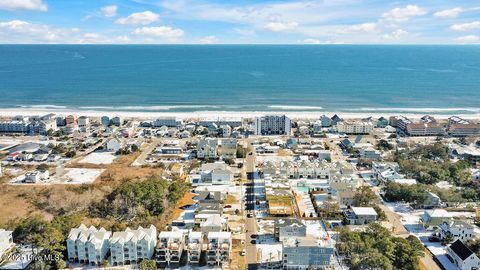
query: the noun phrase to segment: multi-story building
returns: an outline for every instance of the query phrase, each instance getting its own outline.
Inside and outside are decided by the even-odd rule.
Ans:
[[[263,173],[271,176],[275,178],[288,179],[300,179],[304,178],[309,179],[329,179],[331,167],[329,163],[324,160],[320,161],[321,160],[307,161],[304,160],[300,161],[281,161],[277,162],[271,161],[266,161],[263,165]]]
[[[71,262],[78,262],[92,265],[93,266],[99,266],[106,257],[110,246],[109,243],[109,239],[112,233],[103,228],[97,229],[93,226],[88,228],[82,224],[78,227],[71,230],[66,241],[67,245],[67,250],[68,260]]]
[[[86,116],[80,116],[78,119],[78,126],[80,131],[83,132],[87,132],[90,126],[90,119]]]
[[[480,136],[480,124],[475,124],[461,118],[457,116],[454,116],[449,118],[447,129],[448,134],[453,137],[479,136]]]
[[[283,269],[292,270],[299,270],[316,269],[330,269],[332,259],[334,252],[334,248],[332,242],[328,239],[320,239],[310,235],[304,235],[306,236],[285,238],[282,243],[283,257]]]
[[[291,218],[286,218],[288,219],[281,219],[275,220],[274,233],[275,238],[279,240],[279,241],[283,241],[286,239],[293,237],[301,237],[306,235],[306,226],[300,220]]]
[[[452,242],[459,240],[465,242],[471,239],[475,238],[475,234],[473,226],[463,221],[455,220],[447,220],[438,226],[439,228],[439,237],[444,240],[448,236],[454,237]]]
[[[231,138],[226,138],[224,139],[220,139],[218,145],[217,152],[218,156],[222,158],[223,159],[232,159],[236,158],[237,148],[238,143],[237,139]]]
[[[77,123],[77,119],[78,121],[77,115],[67,115],[65,118],[65,125],[76,125]]]
[[[0,262],[1,262],[3,257],[2,256],[9,250],[14,247],[14,244],[12,236],[13,232],[14,231],[7,231],[3,229],[0,229]]]
[[[111,262],[113,266],[120,266],[127,264],[136,263],[142,260],[149,259],[153,256],[155,250],[157,238],[157,234],[155,226],[152,225],[148,228],[144,228],[140,227],[136,230],[132,230],[128,228],[124,231],[120,232],[114,232],[110,240]]]
[[[123,119],[121,117],[117,116],[114,117],[110,119],[112,120],[110,121],[112,125],[117,126],[122,126],[123,124]]]
[[[181,260],[182,256],[185,246],[185,236],[184,232],[180,231],[162,231],[159,235],[159,239],[156,250],[156,262],[163,266],[168,266],[172,265],[174,266],[178,266]]]
[[[403,116],[396,116],[390,118],[390,125],[391,125],[401,131],[407,135],[412,136],[442,136],[446,134],[444,126],[439,123],[432,117],[427,115],[427,116],[422,117],[420,122],[415,123],[409,119]]]
[[[101,120],[101,124],[105,127],[108,127],[110,124],[110,118],[107,116],[102,116],[100,122]]]
[[[202,232],[195,232],[191,231],[188,236],[187,248],[188,254],[188,263],[193,264],[199,264],[201,258],[203,246],[203,242],[204,240]]]
[[[254,125],[255,125],[255,135],[291,135],[291,119],[284,115],[268,115],[261,117],[256,117]]]
[[[351,207],[351,209],[344,210],[344,214],[348,224],[353,225],[362,225],[371,223],[377,220],[378,215],[373,207]]]
[[[21,120],[8,120],[6,121],[0,121],[0,133],[26,133],[28,130],[28,122]]]
[[[215,138],[206,138],[201,140],[200,140],[197,145],[197,158],[202,159],[217,159],[218,157],[217,151],[218,145],[218,140]]]
[[[373,123],[370,121],[341,121],[336,124],[336,130],[338,133],[353,134],[370,134],[372,131],[374,127]]]
[[[182,120],[179,120],[174,117],[165,117],[163,118],[158,118],[153,121],[152,124],[153,127],[160,127],[164,126],[169,127],[179,127],[183,124]]]
[[[232,245],[232,239],[231,232],[209,232],[207,235],[207,241],[208,241],[206,253],[207,259],[207,265],[221,265],[229,262]]]

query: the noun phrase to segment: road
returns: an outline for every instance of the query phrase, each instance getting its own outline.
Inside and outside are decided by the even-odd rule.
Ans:
[[[145,161],[149,154],[151,154],[160,142],[162,138],[158,138],[156,137],[152,139],[152,141],[146,148],[142,149],[141,148],[141,153],[138,157],[132,164],[134,166],[141,166],[145,164]]]

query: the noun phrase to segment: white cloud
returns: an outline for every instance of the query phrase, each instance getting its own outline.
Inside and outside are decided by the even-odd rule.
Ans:
[[[145,12],[133,13],[126,17],[117,19],[114,23],[125,25],[146,25],[159,21],[160,17],[159,15],[153,12],[149,11],[143,11]]]
[[[45,3],[41,0],[0,0],[0,9],[7,10],[23,10],[42,11],[44,12],[48,10],[48,7],[46,3]]]
[[[308,39],[304,39],[302,42],[302,43],[307,44],[322,44],[322,42],[320,40],[311,38],[306,38]]]
[[[386,21],[395,22],[402,22],[407,21],[411,18],[413,17],[425,15],[427,12],[423,9],[416,5],[407,5],[406,7],[400,8],[395,8],[389,11],[382,14],[382,19]]]
[[[80,29],[76,28],[63,28],[53,27],[48,25],[31,23],[26,21],[18,20],[11,20],[13,21],[0,22],[0,43],[25,44],[29,43],[38,44],[42,44],[46,43],[51,44],[59,43],[72,44],[119,43],[124,43],[129,42],[128,37],[122,36],[104,36],[97,33],[82,33]]]
[[[409,33],[406,31],[402,29],[398,29],[388,34],[385,34],[383,37],[384,39],[389,40],[399,40],[404,37],[408,35]]]
[[[143,27],[135,29],[132,33],[136,35],[148,37],[153,38],[160,38],[167,41],[172,42],[178,42],[184,35],[184,31],[181,29],[176,29],[171,27],[165,26],[158,26],[156,27]]]
[[[264,29],[270,31],[274,32],[278,32],[291,31],[296,29],[299,25],[297,22],[281,22],[275,21],[277,22],[268,22],[268,23],[264,25]]]
[[[465,43],[474,44],[480,43],[480,36],[474,35],[468,35],[466,36],[458,37],[456,40],[461,43]]]
[[[457,18],[461,12],[462,13],[464,10],[464,9],[460,7],[455,7],[457,8],[448,9],[440,11],[434,13],[434,16],[440,18],[444,19],[453,18]]]
[[[201,37],[198,41],[198,43],[203,44],[214,44],[218,43],[219,39],[218,37],[211,35],[209,36]]]
[[[450,29],[456,31],[469,31],[473,30],[480,29],[480,21],[473,21],[475,22],[459,24],[454,24],[450,26]]]
[[[343,34],[360,33],[371,33],[377,31],[377,24],[375,23],[361,23],[363,24],[358,24],[342,27],[340,27],[337,31],[337,33]]]
[[[108,17],[113,17],[117,15],[118,7],[119,6],[114,5],[111,5],[103,7],[100,10],[103,16]]]

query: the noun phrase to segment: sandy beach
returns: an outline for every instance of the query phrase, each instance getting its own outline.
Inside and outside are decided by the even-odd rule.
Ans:
[[[160,117],[175,117],[179,119],[217,119],[215,118],[229,119],[252,118],[257,116],[261,116],[269,114],[284,114],[293,119],[317,119],[322,115],[332,116],[337,113],[341,118],[356,119],[371,117],[375,118],[392,116],[397,115],[402,115],[414,119],[429,114],[429,109],[421,113],[417,112],[413,113],[397,112],[385,112],[379,111],[374,113],[370,112],[337,112],[315,111],[284,111],[280,110],[276,111],[207,111],[185,112],[156,112],[134,111],[111,111],[89,110],[50,109],[20,108],[6,109],[4,108],[0,110],[0,116],[5,116],[9,117],[19,115],[29,116],[36,115],[42,115],[50,113],[61,115],[77,114],[92,117],[100,117],[105,115],[110,117],[119,116],[126,118],[149,119]],[[430,114],[439,119],[446,119],[454,115],[458,115],[465,119],[480,119],[480,113],[462,114],[452,114],[447,109],[442,114]]]

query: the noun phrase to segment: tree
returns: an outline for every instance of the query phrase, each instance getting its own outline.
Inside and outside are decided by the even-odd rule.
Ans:
[[[449,235],[446,235],[442,241],[443,246],[444,245],[447,245],[453,242],[454,238],[451,234],[447,234]]]
[[[154,260],[144,260],[140,262],[139,267],[140,270],[153,270],[157,269],[156,266],[156,264]]]
[[[377,195],[373,192],[371,188],[367,186],[361,186],[358,191],[354,194],[353,201],[354,206],[359,207],[364,207],[376,205],[378,201],[378,199]]]
[[[40,171],[47,171],[49,167],[48,166],[47,164],[43,163],[39,165],[38,165],[36,169]]]
[[[101,261],[101,265],[104,269],[105,268],[109,266],[109,264],[108,260],[104,259]]]

